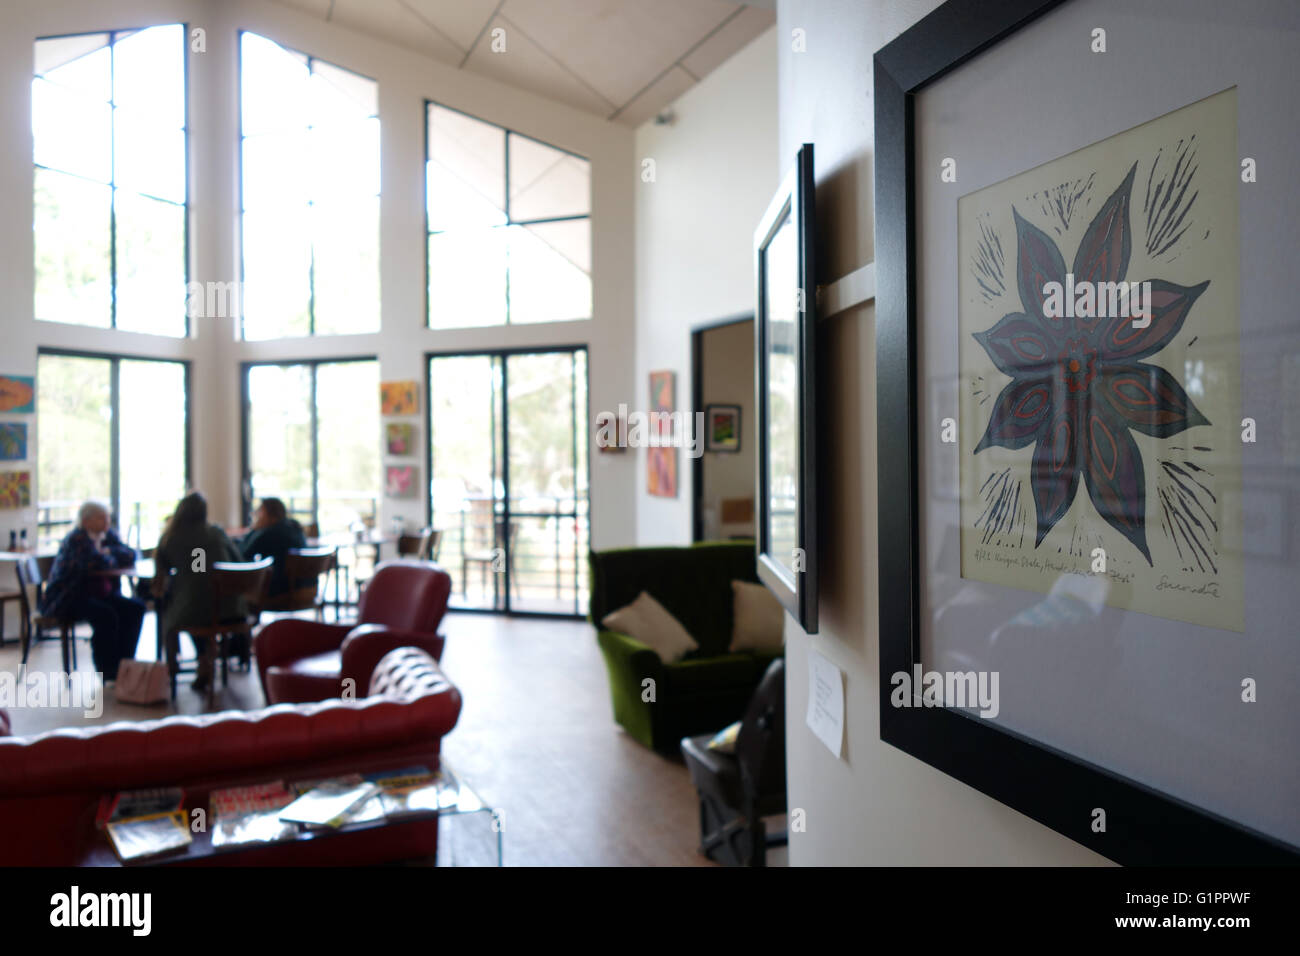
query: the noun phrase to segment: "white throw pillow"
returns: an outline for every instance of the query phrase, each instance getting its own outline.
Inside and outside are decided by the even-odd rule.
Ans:
[[[775,596],[762,584],[739,581],[732,581],[733,597],[733,632],[729,651],[736,652],[750,650],[756,651],[779,652],[784,642],[784,609]]]
[[[634,602],[607,614],[600,623],[607,629],[623,633],[654,650],[665,663],[673,663],[699,646],[679,621],[648,593],[643,591]]]

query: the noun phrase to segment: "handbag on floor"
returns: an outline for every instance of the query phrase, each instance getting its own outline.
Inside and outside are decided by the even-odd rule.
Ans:
[[[161,703],[170,699],[170,682],[167,664],[163,662],[150,662],[133,659],[120,661],[115,687],[117,700],[121,702],[145,705]]]

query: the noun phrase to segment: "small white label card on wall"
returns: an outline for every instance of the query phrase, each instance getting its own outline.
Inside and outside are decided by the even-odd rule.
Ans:
[[[844,718],[843,672],[835,665],[810,647],[808,654],[808,667],[809,683],[806,722],[816,737],[823,742],[837,758],[841,756]]]

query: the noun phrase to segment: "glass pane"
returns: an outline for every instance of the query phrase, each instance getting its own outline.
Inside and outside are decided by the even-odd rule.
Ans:
[[[504,599],[500,573],[494,569],[494,548],[498,547],[495,526],[502,492],[500,425],[501,421],[500,358],[489,356],[434,357],[430,362],[429,432],[432,449],[431,487],[433,526],[442,531],[440,561],[453,579],[452,600],[453,606],[500,607]]]
[[[295,171],[302,178],[306,172],[310,178],[313,201],[321,201],[341,195],[374,196],[380,193],[380,160],[379,119],[371,119],[357,122],[335,123],[312,129],[309,134],[306,168]]]
[[[88,498],[108,502],[111,495],[111,363],[104,359],[42,355],[38,357],[37,412],[40,425],[40,452],[38,458],[38,536],[43,544],[56,544],[73,526],[78,507]]]
[[[436,232],[457,227],[496,225],[505,223],[505,130],[439,106],[430,105],[428,117],[428,133],[427,196],[429,229]]]
[[[314,302],[315,330],[317,334],[358,334],[378,331],[380,327],[379,252],[379,201],[377,197],[354,203],[331,203],[312,206],[314,262]]]
[[[310,332],[309,318],[311,263],[312,252],[308,228],[310,208],[303,206],[296,209],[243,213],[244,278],[243,297],[244,316],[243,334],[246,339],[255,340],[306,335]]]
[[[60,87],[44,79],[37,78],[32,81],[32,124],[34,147],[34,161],[36,165],[59,170],[104,183],[109,183],[112,171],[110,144],[111,105]]]
[[[585,481],[578,478],[578,447],[586,445],[586,413],[584,393],[581,410],[577,407],[578,369],[574,353],[541,353],[508,356],[509,479],[511,522],[510,532],[511,609],[563,613],[577,612],[578,575],[587,551],[578,547],[585,538],[585,515],[578,514],[577,501],[580,488],[585,499]]]
[[[113,90],[115,104],[148,114],[159,127],[180,128],[185,124],[185,41],[182,25],[175,24],[148,28],[118,39],[113,51]]]
[[[241,132],[246,136],[267,132],[305,129],[308,125],[307,94],[308,69],[306,56],[283,49],[272,41],[246,31],[241,36]]]
[[[358,520],[374,525],[381,490],[380,465],[380,444],[379,365],[374,361],[324,364],[318,366],[316,396],[318,420],[319,518],[322,533],[345,531]]]
[[[510,218],[515,222],[526,220],[590,214],[590,165],[588,161],[522,136],[510,134]]]
[[[304,130],[251,136],[243,139],[242,190],[243,208],[262,211],[279,206],[301,206],[311,199],[312,177],[309,172],[308,132]]]
[[[111,100],[111,63],[108,34],[102,33],[38,40],[34,44],[35,74],[65,89],[77,92],[91,99],[106,103]]]
[[[39,319],[105,327],[111,325],[110,254],[109,248],[111,197],[110,187],[39,168],[35,170],[34,242],[35,246],[35,317]]]
[[[185,131],[179,128],[169,128],[156,123],[151,114],[135,109],[118,107],[114,112],[115,182],[117,186],[179,203],[186,201]]]
[[[447,328],[498,325],[506,323],[506,228],[481,228],[434,234],[429,237],[429,323],[431,328]]]
[[[117,328],[182,338],[186,333],[186,304],[184,207],[118,190],[116,195],[117,261]]]
[[[310,513],[313,500],[312,477],[312,397],[310,367],[303,365],[262,365],[251,367],[248,372],[249,406],[247,415],[249,435],[249,465],[252,495],[255,501],[268,496],[280,497],[294,516]]]
[[[317,126],[335,123],[346,123],[378,115],[378,84],[371,79],[315,59],[311,65],[312,74],[308,81],[308,98],[311,110],[310,123]]]
[[[766,462],[770,528],[769,555],[787,571],[790,585],[794,586],[794,550],[798,544],[796,531],[799,472],[799,451],[797,443],[798,389],[796,288],[798,255],[794,229],[788,216],[767,247],[765,257],[767,318],[768,322],[765,360],[767,368],[767,421],[769,433],[769,449]]]
[[[554,223],[510,227],[509,262],[510,322],[519,324],[584,319],[591,317],[590,244],[590,221],[583,219]]]
[[[119,529],[129,544],[142,549],[155,546],[166,518],[186,491],[186,426],[187,408],[184,364],[176,362],[122,360],[119,369],[119,405],[121,419],[119,429],[120,506]]]

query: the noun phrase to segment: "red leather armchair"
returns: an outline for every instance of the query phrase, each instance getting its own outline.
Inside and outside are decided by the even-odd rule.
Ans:
[[[351,696],[362,697],[367,693],[370,675],[378,661],[393,648],[415,646],[439,660],[446,640],[437,630],[446,611],[451,584],[449,575],[431,562],[405,560],[382,563],[361,597],[357,624],[334,625],[292,618],[271,622],[256,636],[254,647],[260,680],[268,704],[313,702],[343,696],[346,679],[356,682],[346,688]]]

